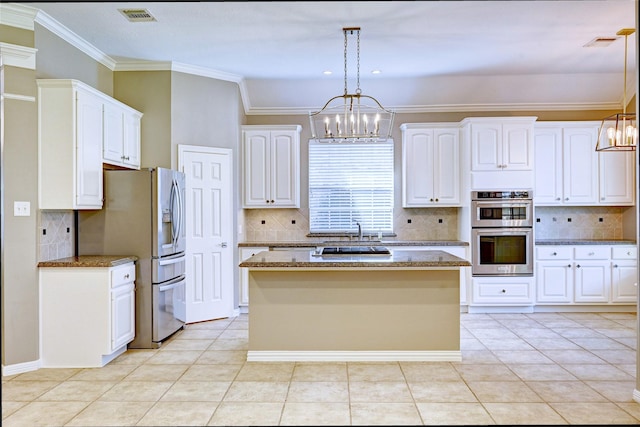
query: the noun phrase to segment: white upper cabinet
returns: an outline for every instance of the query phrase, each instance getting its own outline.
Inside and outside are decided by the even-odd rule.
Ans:
[[[134,169],[140,169],[140,124],[142,114],[119,103],[104,102],[103,107],[103,121],[104,125],[103,132],[103,161],[109,164]]]
[[[122,146],[126,126],[121,114],[122,110],[137,118],[138,142],[137,153],[139,153],[139,121],[141,114],[123,104],[85,84],[76,80],[60,79],[38,79],[38,105],[39,209],[102,209],[103,197],[102,175],[103,171],[103,153],[116,150],[117,145]]]
[[[471,189],[533,188],[533,167],[534,163],[533,140],[533,127],[536,117],[495,117],[493,118],[467,118],[462,121],[464,137],[469,141],[471,153]]]
[[[301,126],[297,125],[285,126],[246,126],[242,126],[243,150],[243,177],[244,181],[243,190],[243,208],[297,208],[300,204],[300,138]]]
[[[635,153],[631,151],[617,152],[609,152],[606,151],[598,153],[599,172],[599,204],[604,205],[633,205],[635,201]]]
[[[599,153],[595,151],[599,122],[540,122],[535,125],[534,137],[535,165],[535,177],[534,200],[538,206],[567,205],[632,205],[634,201],[634,188],[635,172],[633,152],[605,152]]]
[[[423,124],[403,124],[401,128],[403,135],[402,160],[403,194],[403,207],[459,206],[460,202],[460,167],[459,124],[433,123]]]

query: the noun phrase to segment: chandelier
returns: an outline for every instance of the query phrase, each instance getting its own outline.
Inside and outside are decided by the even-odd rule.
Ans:
[[[375,98],[362,94],[360,86],[360,27],[343,28],[344,40],[344,94],[332,97],[320,111],[309,113],[312,138],[324,142],[380,142],[390,140],[395,112],[385,109]],[[348,93],[347,78],[347,64],[348,36],[357,34],[357,70],[356,89],[354,93]]]
[[[623,101],[623,109],[622,113],[615,114],[604,119],[599,129],[596,151],[632,151],[636,149],[638,135],[636,113],[626,113],[627,102],[626,97],[627,75],[627,46],[628,36],[634,33],[636,29],[626,28],[618,31],[616,34],[625,37],[624,64]]]

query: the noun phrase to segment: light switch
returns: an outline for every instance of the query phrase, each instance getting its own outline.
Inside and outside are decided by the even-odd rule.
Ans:
[[[26,201],[14,201],[14,216],[30,216],[30,202]]]

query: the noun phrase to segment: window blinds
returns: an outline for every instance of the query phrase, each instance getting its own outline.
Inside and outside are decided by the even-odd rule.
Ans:
[[[382,143],[321,143],[312,139],[309,144],[309,192],[310,232],[315,233],[340,232],[357,232],[357,222],[361,224],[363,231],[372,233],[393,231],[393,209],[394,193],[393,182],[394,178],[393,167],[394,160],[392,140]]]

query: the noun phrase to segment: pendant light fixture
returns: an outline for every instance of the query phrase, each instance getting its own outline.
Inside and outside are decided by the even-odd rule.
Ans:
[[[636,113],[626,113],[627,101],[626,97],[627,79],[627,53],[628,49],[627,44],[628,40],[628,36],[634,33],[636,29],[630,28],[625,28],[618,31],[616,35],[625,37],[624,62],[623,105],[623,112],[619,113],[606,118],[603,120],[599,130],[596,151],[632,151],[636,149],[638,134]]]
[[[385,141],[391,138],[392,129],[395,112],[385,109],[375,98],[363,94],[360,85],[360,27],[355,27],[343,28],[344,40],[344,93],[330,99],[320,111],[309,113],[312,138],[324,142],[376,142]],[[349,93],[347,83],[347,66],[348,36],[352,36],[357,35],[357,70],[356,89],[354,93]]]

